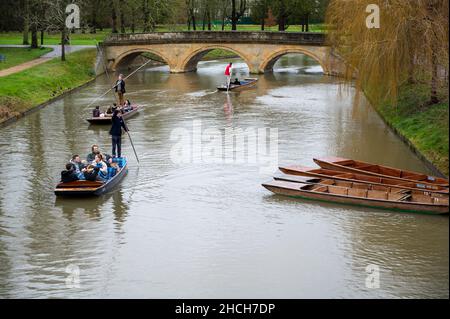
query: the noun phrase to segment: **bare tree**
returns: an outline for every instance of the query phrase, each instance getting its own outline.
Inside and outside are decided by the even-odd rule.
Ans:
[[[70,2],[70,0],[40,0],[47,5],[48,9],[46,17],[46,23],[48,31],[57,31],[61,32],[61,60],[65,62],[65,45],[67,41],[68,37],[68,31],[66,27],[66,20],[67,16],[66,12],[66,8]]]
[[[237,24],[240,19],[245,13],[247,9],[247,0],[231,0],[231,16],[229,17],[231,20],[232,25],[232,29],[233,31],[237,30]]]

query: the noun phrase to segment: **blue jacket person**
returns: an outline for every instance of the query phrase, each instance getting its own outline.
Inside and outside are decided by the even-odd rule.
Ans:
[[[112,126],[110,130],[110,134],[112,137],[112,155],[114,158],[117,154],[117,157],[121,157],[121,147],[122,127],[125,131],[129,131],[122,117],[122,115],[120,111],[119,110],[115,110],[112,117]]]

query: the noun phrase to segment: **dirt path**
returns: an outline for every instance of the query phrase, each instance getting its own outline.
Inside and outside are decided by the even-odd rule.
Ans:
[[[8,75],[16,73],[30,68],[48,61],[52,59],[53,58],[38,58],[21,64],[20,64],[7,69],[1,70],[0,73],[0,77],[8,76]]]

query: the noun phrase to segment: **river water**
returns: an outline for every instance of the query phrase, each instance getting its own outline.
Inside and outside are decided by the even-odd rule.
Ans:
[[[259,76],[259,83],[254,89],[230,94],[216,92],[216,86],[223,83],[224,61],[201,62],[197,73],[170,74],[165,66],[149,68],[139,72],[127,81],[128,98],[144,107],[138,115],[127,121],[140,159],[139,165],[134,157],[129,139],[124,137],[124,153],[129,159],[129,173],[115,191],[98,198],[84,199],[56,199],[53,190],[63,166],[72,154],[88,154],[91,144],[98,143],[110,154],[108,128],[90,126],[83,120],[91,111],[86,107],[92,99],[105,91],[109,85],[106,77],[99,77],[93,84],[0,130],[0,297],[57,298],[327,298],[415,298],[449,298],[449,230],[448,217],[400,213],[299,200],[272,195],[260,185],[271,178],[273,165],[300,164],[313,166],[312,157],[336,155],[426,172],[426,167],[388,128],[363,98],[354,104],[354,90],[341,87],[338,79],[322,75],[320,66],[300,55],[287,55],[277,62],[274,73]],[[207,139],[229,129],[254,131],[266,144],[269,157],[258,154],[257,159],[223,160],[227,154],[255,153],[249,142],[244,148],[225,146],[222,154],[208,156]],[[248,74],[247,66],[237,59],[235,66],[240,78]],[[181,159],[174,150],[185,144],[189,146]],[[196,133],[201,132],[206,140],[195,146]],[[106,104],[113,98],[107,95],[101,102]]]

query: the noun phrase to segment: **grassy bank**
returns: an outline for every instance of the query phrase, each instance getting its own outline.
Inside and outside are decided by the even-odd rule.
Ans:
[[[442,89],[441,96],[441,103],[432,105],[428,105],[429,97],[429,86],[421,84],[412,84],[401,87],[397,106],[393,106],[386,102],[376,107],[379,112],[384,119],[403,136],[436,167],[447,176],[449,175],[449,115],[448,92],[446,89]]]
[[[36,49],[24,48],[0,48],[0,55],[6,56],[6,60],[4,62],[0,62],[0,70],[6,69],[38,58],[47,53],[52,51],[54,49],[48,48],[40,48]]]
[[[96,49],[89,49],[76,52],[66,56],[67,61],[63,62],[58,58],[18,73],[7,76],[2,78],[2,84],[0,87],[0,123],[11,117],[18,115],[32,108],[83,84],[95,77],[94,66],[96,55]]]
[[[70,35],[70,45],[94,45],[98,42],[102,41],[111,33],[111,29],[105,29],[94,34],[88,32],[84,33],[74,33]],[[2,32],[0,35],[0,45],[21,45],[23,40],[22,33],[18,32]],[[155,32],[185,31],[189,31],[186,25],[174,25],[172,26],[162,25],[156,27]],[[56,45],[60,44],[61,37],[59,33],[52,34],[46,33],[44,35],[44,45]],[[260,31],[260,25],[238,25],[238,31]],[[323,24],[310,24],[310,32],[324,32],[325,29]],[[286,32],[301,32],[301,27],[299,26],[290,26]],[[278,26],[273,26],[271,27],[266,27],[264,31],[278,31]],[[215,25],[212,31],[221,31],[221,25]],[[227,31],[231,31],[231,26],[227,25],[225,29]],[[202,31],[202,26],[200,25],[196,27],[198,31]],[[142,30],[135,30],[136,33],[142,32]],[[127,29],[127,33],[131,33],[131,30]]]

